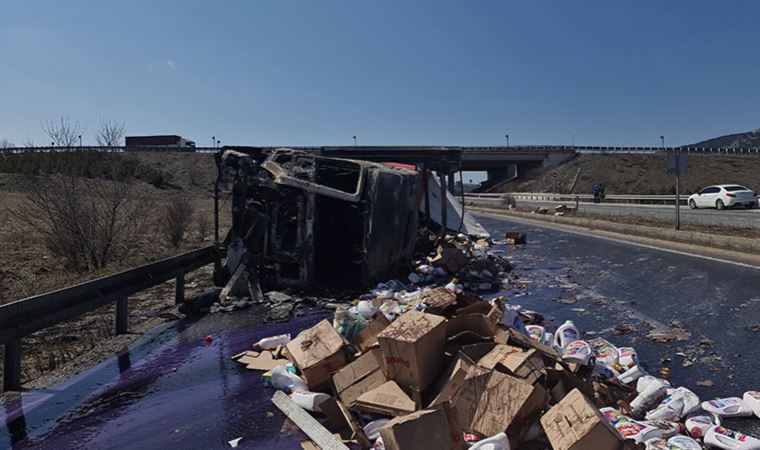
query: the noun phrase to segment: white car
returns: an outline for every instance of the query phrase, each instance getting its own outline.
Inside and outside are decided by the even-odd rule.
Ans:
[[[747,208],[758,208],[758,197],[756,193],[746,187],[735,184],[709,186],[690,196],[688,202],[690,209],[703,208],[716,208],[720,210],[736,206],[743,206]]]

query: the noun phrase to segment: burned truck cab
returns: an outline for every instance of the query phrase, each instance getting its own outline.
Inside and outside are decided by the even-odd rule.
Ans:
[[[349,286],[357,287],[388,278],[402,265],[407,264],[413,250],[416,236],[421,179],[416,171],[363,161],[323,157],[308,152],[285,149],[268,151],[249,148],[230,148],[221,155],[220,174],[232,182],[232,225],[222,245],[227,250],[226,269],[233,279],[229,283],[242,283],[234,275],[249,279],[248,284],[260,284],[268,287]]]

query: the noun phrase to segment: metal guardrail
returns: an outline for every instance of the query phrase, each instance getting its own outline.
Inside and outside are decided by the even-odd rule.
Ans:
[[[479,199],[490,202],[501,201],[509,196],[517,201],[555,201],[560,202],[565,201],[593,202],[594,198],[592,194],[563,194],[514,192],[516,193],[473,193],[465,194],[465,198],[475,199]],[[605,203],[657,204],[675,204],[675,195],[605,195]],[[686,204],[688,199],[688,195],[682,195],[680,199],[682,204]]]
[[[169,280],[176,279],[175,292],[175,303],[184,301],[184,275],[189,272],[217,261],[220,257],[216,247],[212,245],[156,262],[84,283],[48,293],[34,296],[0,306],[0,343],[4,344],[3,373],[3,387],[5,391],[21,389],[21,364],[22,338],[27,335],[91,311],[116,301],[115,324],[116,334],[125,334],[128,328],[128,297]]]

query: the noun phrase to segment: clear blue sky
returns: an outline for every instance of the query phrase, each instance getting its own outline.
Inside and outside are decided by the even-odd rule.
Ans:
[[[226,144],[271,145],[350,145],[355,134],[361,144],[501,145],[509,132],[512,144],[569,144],[573,132],[578,144],[657,145],[659,134],[666,134],[668,144],[684,144],[711,137],[760,127],[760,1],[739,1],[505,1],[328,0],[216,1],[8,1],[0,7],[0,136],[20,144],[28,134],[40,145],[46,141],[39,122],[68,115],[86,125],[85,143],[90,142],[100,116],[125,121],[128,134],[179,134],[208,146],[214,134]]]

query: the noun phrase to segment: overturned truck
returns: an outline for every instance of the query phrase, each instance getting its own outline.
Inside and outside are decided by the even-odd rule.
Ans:
[[[388,278],[409,260],[415,244],[421,183],[419,174],[412,170],[363,161],[322,157],[307,152],[284,149],[270,151],[254,148],[235,148],[224,151],[219,158],[220,181],[232,182],[232,225],[222,244],[227,255],[224,265],[215,278],[224,285],[223,296],[256,298],[261,296],[260,284],[267,287],[291,287],[348,285],[356,287]]]

